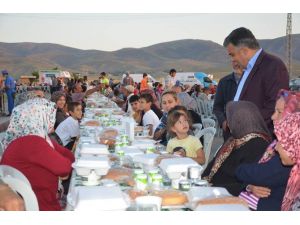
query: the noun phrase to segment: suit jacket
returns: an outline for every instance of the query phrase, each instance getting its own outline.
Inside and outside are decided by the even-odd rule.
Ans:
[[[278,57],[274,56],[262,51],[258,58],[247,79],[242,90],[239,100],[243,100],[253,102],[259,109],[270,131],[273,131],[273,125],[271,117],[275,110],[275,105],[278,93],[280,89],[289,89],[289,77],[287,69],[284,63]]]
[[[216,116],[218,120],[220,126],[222,126],[222,124],[226,119],[226,106],[228,102],[233,100],[237,89],[237,84],[235,78],[234,73],[231,73],[220,80],[218,84],[216,94],[214,98],[213,112]]]

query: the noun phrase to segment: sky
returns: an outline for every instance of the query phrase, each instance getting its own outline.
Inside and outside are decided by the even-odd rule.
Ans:
[[[127,14],[123,13],[113,14],[106,14],[102,13],[92,14],[74,14],[69,13],[59,14],[36,14],[30,13],[6,14],[0,13],[0,42],[23,42],[54,43],[86,50],[87,49],[93,49],[107,51],[113,51],[130,47],[137,48],[144,47],[163,42],[185,39],[196,39],[211,40],[221,44],[226,36],[234,29],[241,26],[249,28],[258,39],[270,39],[286,35],[286,13],[280,13],[274,14],[269,13],[261,14],[234,14],[230,13],[224,14],[207,14],[203,13],[193,14]],[[293,13],[293,33],[300,33],[300,14]]]

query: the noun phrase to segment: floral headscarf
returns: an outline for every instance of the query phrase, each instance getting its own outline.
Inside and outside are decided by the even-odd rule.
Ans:
[[[53,128],[55,122],[56,112],[55,103],[51,102],[44,98],[33,98],[14,108],[10,119],[10,123],[6,132],[5,137],[3,143],[5,150],[9,144],[17,138],[29,135],[36,135],[45,138],[49,145],[53,146],[48,135]]]
[[[285,101],[284,110],[282,114],[282,120],[287,116],[291,114],[296,112],[300,112],[300,92],[289,91],[282,89],[281,89],[278,94],[278,99],[282,98]],[[268,147],[262,158],[260,159],[259,163],[263,163],[268,161],[274,156],[275,152],[275,147],[277,143],[277,140],[274,140]],[[274,121],[274,126],[275,126],[278,121]]]
[[[284,110],[282,114],[282,119],[278,121],[274,121],[274,133],[276,134],[278,140],[274,140],[268,147],[262,158],[260,159],[259,163],[264,163],[270,160],[275,154],[275,146],[279,140],[281,143],[282,137],[288,137],[285,135],[282,136],[281,132],[288,133],[287,129],[288,130],[296,129],[296,120],[290,124],[287,123],[287,121],[292,121],[293,115],[294,113],[299,114],[300,110],[300,92],[287,91],[282,89],[278,94],[278,99],[282,98],[285,102]],[[294,178],[291,179],[292,174],[297,169],[293,168],[290,175],[290,178],[288,182],[287,188],[294,189],[292,190],[286,190],[286,194],[284,198],[282,206],[282,210],[289,210],[293,203],[291,200],[292,194],[290,193],[296,194],[296,190],[298,194],[300,190],[291,187],[291,182],[295,182],[297,179],[300,180],[293,175]],[[290,139],[295,135],[294,131],[289,138]],[[297,173],[299,173],[299,163]],[[298,139],[299,141],[299,130],[298,132]],[[279,139],[278,135],[280,135],[281,141]],[[287,149],[281,144],[287,152]],[[298,153],[299,151],[299,144],[298,146]],[[284,128],[285,125],[288,128]],[[297,148],[293,150],[296,151]],[[289,142],[293,141],[292,139]],[[300,185],[300,183],[296,184]],[[298,123],[299,126],[299,120]]]
[[[283,200],[281,208],[283,211],[290,210],[296,199],[300,193],[300,113],[294,113],[289,115],[285,118],[274,125],[274,131],[279,142],[287,154],[295,163],[290,173],[290,175]]]
[[[26,91],[28,92],[21,93],[17,95],[16,99],[15,106],[19,105],[25,102],[30,99],[32,99],[38,97],[35,91]]]

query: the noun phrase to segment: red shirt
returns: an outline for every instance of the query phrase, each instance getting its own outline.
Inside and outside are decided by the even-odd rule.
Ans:
[[[69,175],[72,169],[71,165],[74,160],[74,156],[69,150],[62,147],[53,140],[54,149],[50,146],[46,140],[41,137],[34,135],[30,135],[28,136],[20,137],[9,144],[4,153],[0,164],[11,166],[17,169],[27,177],[37,198],[40,210],[47,211],[62,210],[56,196],[58,188],[58,177],[65,177]]]

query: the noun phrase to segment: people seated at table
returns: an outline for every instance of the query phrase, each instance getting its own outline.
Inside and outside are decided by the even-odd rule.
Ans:
[[[188,110],[196,110],[197,104],[196,100],[190,96],[187,92],[184,92],[182,86],[175,85],[172,89],[177,95],[177,97],[181,105],[185,106]]]
[[[54,127],[55,130],[61,122],[65,120],[68,116],[65,112],[66,98],[66,97],[65,93],[61,91],[56,91],[58,92],[54,92],[51,97],[51,101],[55,103],[56,105],[57,110],[56,113],[56,119]]]
[[[148,126],[149,130],[149,135],[152,136],[153,136],[154,131],[157,127],[159,124],[159,119],[158,117],[151,108],[151,106],[153,103],[153,99],[151,95],[149,94],[142,94],[139,99],[140,105],[141,110],[144,112],[143,119],[142,117],[143,126]]]
[[[167,120],[168,112],[173,108],[179,105],[180,105],[180,103],[176,93],[172,91],[168,91],[163,93],[162,98],[162,103],[161,101],[162,108],[164,113],[162,118],[160,119],[160,123],[154,133],[154,140],[161,140],[161,144],[167,145],[167,136],[166,138],[167,132],[167,128],[166,130],[167,124]],[[201,123],[202,125],[201,117],[196,112],[192,110],[188,110],[188,116],[192,117],[191,118],[192,124],[195,123]]]
[[[69,176],[72,169],[71,165],[74,160],[73,154],[68,150],[62,147],[54,141],[50,140],[48,134],[53,132],[56,113],[55,104],[43,98],[35,98],[29,100],[22,104],[14,108],[8,129],[7,129],[4,141],[4,146],[5,150],[0,163],[2,165],[7,165],[17,169],[27,177],[37,198],[40,210],[61,210],[59,202],[57,198],[57,194],[59,178],[64,179]]]
[[[121,91],[117,88],[113,90],[113,95],[111,99],[114,102],[121,108],[125,102],[123,98],[123,93],[122,95]],[[124,87],[121,86],[120,89],[122,90]]]
[[[122,88],[122,92],[124,96],[126,99],[126,100],[122,106],[123,111],[125,111],[127,113],[132,114],[132,110],[131,106],[129,102],[129,98],[134,95],[134,87],[132,85],[128,85]]]
[[[74,102],[78,102],[82,104],[84,102],[84,98],[89,95],[97,91],[99,91],[99,86],[96,87],[88,90],[84,92],[83,91],[82,84],[80,83],[76,83],[73,89],[73,92],[71,96],[72,97],[72,101]]]
[[[80,103],[76,102],[72,102],[68,104],[68,112],[70,116],[62,122],[61,122],[55,131],[56,136],[57,134],[58,141],[60,144],[68,149],[72,150],[74,144],[76,139],[79,135],[80,134],[79,121],[82,117],[82,107]]]
[[[278,99],[275,106],[275,111],[272,118],[275,129],[274,131],[277,138],[270,144],[265,153],[258,163],[246,164],[240,165],[236,171],[237,178],[248,185],[245,190],[239,196],[248,202],[250,208],[254,210],[290,210],[293,203],[288,208],[282,203],[285,193],[289,193],[288,189],[292,189],[291,182],[287,188],[287,183],[294,172],[290,173],[292,166],[286,165],[286,160],[291,156],[299,155],[300,151],[300,135],[300,131],[299,126],[300,122],[299,118],[300,106],[300,93],[281,90],[278,95]],[[296,187],[300,187],[300,181],[297,180],[298,184],[292,184]],[[289,194],[288,199],[297,197]],[[299,194],[300,189],[299,189],[293,193]],[[293,114],[298,112],[298,116]],[[284,156],[286,152],[288,156]]]
[[[189,131],[191,126],[191,122],[186,114],[175,109],[172,109],[168,114],[167,122],[167,126],[168,132],[175,137],[168,141],[167,148],[167,152],[175,154],[185,157],[189,157],[193,159],[200,164],[205,164],[205,156],[202,145],[199,139],[191,135],[189,135]]]
[[[133,112],[132,115],[136,123],[140,126],[142,126],[142,122],[143,114],[144,114],[140,107],[140,104],[139,99],[140,99],[138,95],[134,95],[130,97],[129,100],[130,106],[131,104],[132,112]]]
[[[237,179],[235,175],[236,168],[243,163],[250,163],[257,162],[262,156],[265,150],[271,141],[271,136],[265,123],[256,105],[250,102],[244,101],[239,101],[235,102],[231,101],[226,105],[226,113],[228,121],[228,125],[232,136],[226,141],[217,153],[213,160],[209,163],[202,175],[204,179],[205,179],[214,186],[226,188],[232,195],[237,196],[245,188],[245,184]]]

